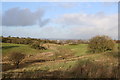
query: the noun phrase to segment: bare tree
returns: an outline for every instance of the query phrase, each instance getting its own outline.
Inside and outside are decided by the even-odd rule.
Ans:
[[[10,53],[9,57],[9,61],[10,61],[17,67],[15,68],[19,68],[19,65],[21,61],[25,58],[25,54],[23,54],[20,52],[16,52],[18,51]]]

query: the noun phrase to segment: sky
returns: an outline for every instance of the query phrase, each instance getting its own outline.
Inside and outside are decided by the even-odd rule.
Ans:
[[[0,12],[1,15],[2,13],[2,35],[5,36],[24,37],[40,38],[49,39],[89,39],[94,36],[99,35],[105,35],[109,36],[114,39],[117,39],[118,37],[118,3],[116,2],[3,2],[2,5],[2,12]]]

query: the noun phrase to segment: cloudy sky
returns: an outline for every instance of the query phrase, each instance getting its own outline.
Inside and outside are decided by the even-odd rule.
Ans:
[[[28,37],[39,38],[58,39],[88,39],[96,35],[107,35],[113,38],[113,39],[117,39],[118,37],[118,3],[112,2],[79,2],[75,3],[71,2],[3,2],[2,5],[2,35],[5,36],[9,36]]]

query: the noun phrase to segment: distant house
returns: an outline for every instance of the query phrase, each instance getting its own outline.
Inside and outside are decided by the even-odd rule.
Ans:
[[[60,40],[55,41],[57,42],[58,45],[60,42]]]

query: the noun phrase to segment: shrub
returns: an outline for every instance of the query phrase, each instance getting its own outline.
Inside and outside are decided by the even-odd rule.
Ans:
[[[115,49],[115,43],[110,37],[106,36],[96,36],[91,39],[90,40],[88,47],[89,51],[94,53],[98,52],[102,52],[111,51]]]
[[[69,75],[75,78],[119,78],[119,72],[120,70],[119,65],[114,66],[116,65],[104,65],[104,63],[99,63],[101,62],[97,63],[99,62],[94,62],[88,59],[84,60],[79,60],[76,65],[75,65],[71,68],[70,73],[72,75]]]
[[[23,54],[20,52],[17,51],[15,52],[10,53],[9,57],[9,61],[10,61],[17,67],[15,68],[19,68],[19,65],[21,61],[25,58],[25,54]]]
[[[36,41],[37,42],[32,43],[31,46],[32,48],[37,49],[46,50],[46,48],[40,45],[40,43]]]

